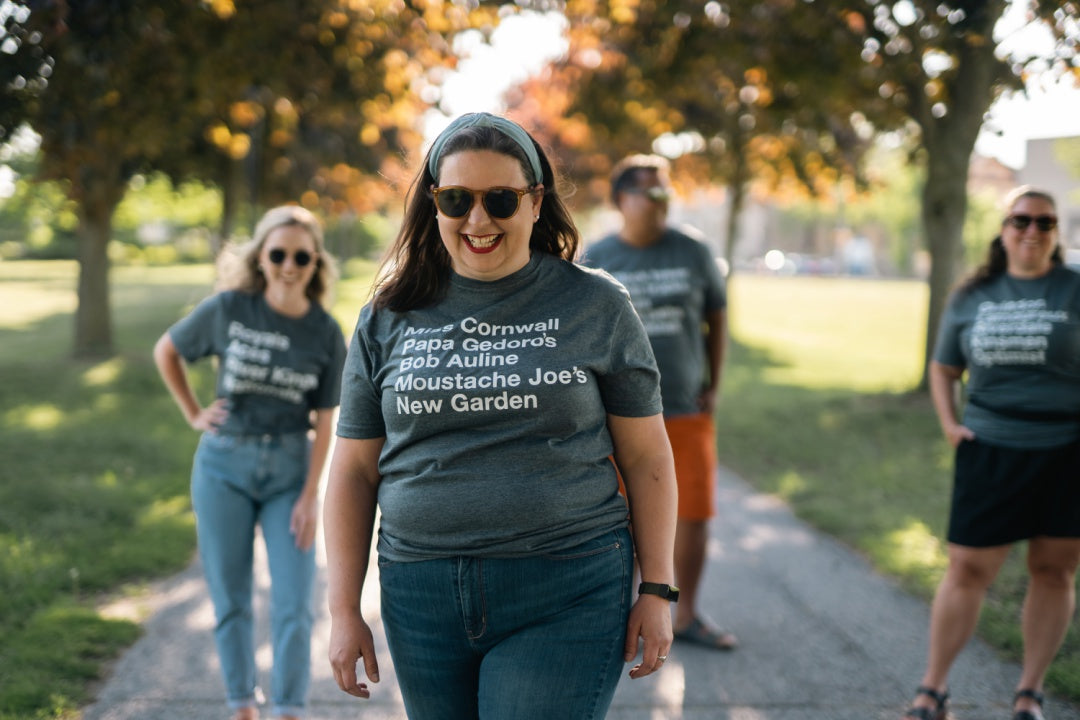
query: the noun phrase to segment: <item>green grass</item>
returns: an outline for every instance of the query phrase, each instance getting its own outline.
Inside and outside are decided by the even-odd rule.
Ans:
[[[76,267],[68,262],[0,262],[0,513],[0,718],[74,718],[111,659],[138,636],[137,624],[98,613],[105,599],[133,591],[188,564],[195,546],[188,494],[190,462],[197,438],[184,422],[154,370],[149,350],[160,333],[210,290],[213,270],[208,266],[114,269],[112,298],[118,354],[108,361],[89,363],[70,360]],[[730,287],[732,341],[717,427],[721,460],[764,491],[784,497],[800,516],[851,545],[913,592],[929,598],[944,568],[943,542],[952,462],[926,395],[909,392],[920,376],[927,291],[921,283],[746,276],[734,277]],[[996,585],[982,618],[981,633],[1015,658],[1019,649],[1017,610],[1025,588],[1020,552],[1016,552]],[[331,310],[348,333],[367,294],[372,265],[352,263]],[[1080,639],[1072,632],[1049,677],[1052,690],[1080,700]],[[211,393],[212,371],[202,362],[193,376],[203,398]]]

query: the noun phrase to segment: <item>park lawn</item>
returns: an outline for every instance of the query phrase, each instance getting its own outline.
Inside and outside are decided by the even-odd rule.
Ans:
[[[114,269],[112,298],[118,354],[105,362],[79,362],[69,359],[76,266],[68,262],[0,262],[0,458],[0,638],[0,719],[74,717],[113,658],[139,635],[137,621],[103,616],[97,610],[109,597],[140,592],[149,580],[183,569],[194,551],[194,529],[188,497],[188,474],[196,437],[185,424],[154,370],[149,350],[162,331],[211,290],[212,269],[206,265]],[[745,276],[734,277],[730,287],[732,342],[717,427],[721,460],[759,488],[785,498],[803,518],[852,545],[913,592],[929,597],[944,565],[942,537],[947,509],[951,455],[938,430],[927,397],[909,391],[920,380],[926,288],[915,282]],[[984,635],[1016,657],[1018,604],[1023,592],[1023,571],[1017,554],[997,585],[981,624]],[[331,310],[348,334],[367,295],[373,265],[353,261]],[[1080,700],[1080,642],[1072,632],[1052,672],[1051,689]],[[193,374],[202,397],[213,392],[209,363],[200,363]]]

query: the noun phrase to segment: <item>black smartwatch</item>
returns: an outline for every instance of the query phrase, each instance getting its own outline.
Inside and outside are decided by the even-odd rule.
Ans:
[[[652,594],[668,600],[671,602],[677,602],[679,597],[680,592],[679,588],[672,585],[658,583],[642,582],[638,588],[638,594]]]

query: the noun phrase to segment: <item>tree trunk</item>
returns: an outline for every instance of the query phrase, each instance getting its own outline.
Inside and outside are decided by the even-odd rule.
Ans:
[[[921,218],[931,259],[929,282],[930,291],[923,373],[919,388],[924,389],[928,386],[927,364],[932,356],[941,317],[961,268],[963,249],[962,235],[967,206],[967,178],[970,161],[970,147],[946,146],[928,149],[928,176],[923,189]]]
[[[244,165],[242,160],[228,159],[226,167],[226,174],[221,189],[223,202],[222,207],[222,214],[218,241],[212,249],[215,258],[230,240],[236,227],[243,194],[244,182]]]
[[[963,228],[967,206],[967,181],[971,157],[984,115],[995,97],[994,89],[1009,69],[995,58],[993,43],[972,41],[960,47],[956,60],[957,72],[950,82],[950,102],[947,114],[939,119],[930,119],[926,102],[922,104],[923,112],[917,116],[923,135],[923,145],[927,153],[927,177],[923,192],[922,222],[931,259],[929,304],[923,373],[919,389],[928,388],[927,364],[932,357],[940,320],[953,286],[962,267],[963,247]],[[987,0],[972,18],[979,25],[973,28],[975,37],[990,37],[1004,6],[1003,0]]]
[[[108,245],[111,235],[111,221],[115,205],[98,195],[81,199],[79,206],[79,254],[78,303],[75,314],[75,334],[73,355],[78,358],[97,358],[110,356],[114,353],[109,292],[109,270]]]
[[[729,275],[734,273],[735,266],[734,254],[740,217],[745,203],[747,186],[749,179],[749,169],[746,162],[745,146],[740,142],[733,149],[734,168],[730,185],[731,195],[728,214],[724,252],[724,258],[727,264]]]
[[[727,264],[729,275],[735,272],[734,251],[737,239],[738,226],[742,210],[745,203],[746,188],[745,183],[733,182],[730,187],[731,195],[727,220],[726,235],[724,246],[724,258]]]

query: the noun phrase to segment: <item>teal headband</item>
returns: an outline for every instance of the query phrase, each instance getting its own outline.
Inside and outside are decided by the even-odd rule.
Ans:
[[[485,112],[465,114],[454,120],[434,141],[429,152],[428,167],[433,178],[438,178],[438,168],[442,152],[449,139],[459,131],[468,127],[489,127],[497,130],[520,146],[528,159],[534,175],[534,183],[543,182],[543,174],[539,157],[532,139],[522,127],[508,119]]]

